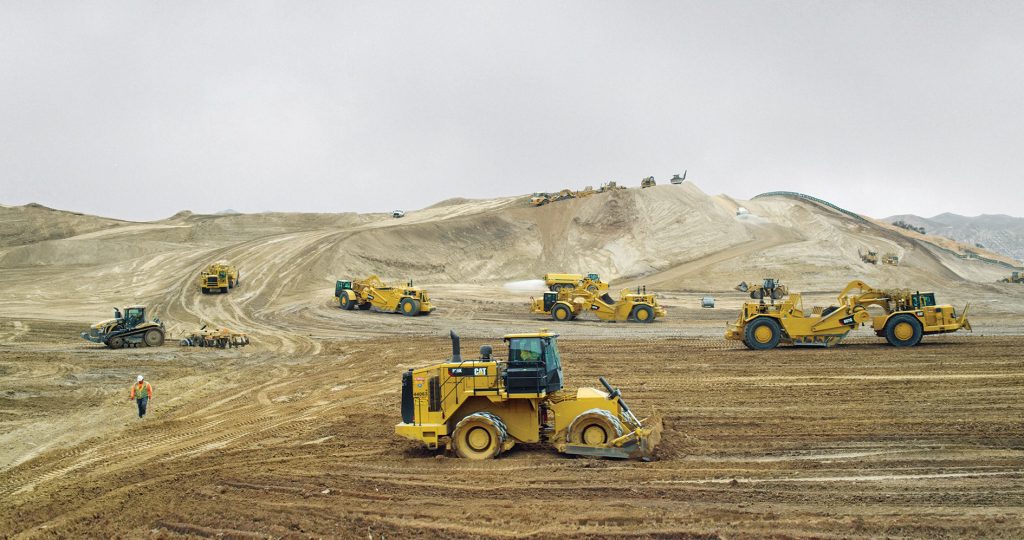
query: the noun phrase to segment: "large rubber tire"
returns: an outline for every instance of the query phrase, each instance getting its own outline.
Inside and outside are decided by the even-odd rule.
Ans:
[[[350,310],[354,309],[356,305],[356,301],[349,298],[349,297],[344,290],[339,298],[340,308],[344,310]]]
[[[885,337],[890,345],[900,347],[908,347],[915,346],[920,342],[923,335],[923,329],[920,323],[914,316],[907,314],[897,314],[888,321],[885,327]]]
[[[771,349],[777,346],[781,339],[781,328],[778,322],[771,318],[765,317],[758,317],[749,322],[744,330],[744,341],[747,346],[756,350],[766,350]]]
[[[497,416],[490,413],[478,412],[469,415],[459,421],[452,433],[452,445],[457,455],[465,459],[480,460],[495,458],[500,454],[507,436],[507,431],[503,423]]]
[[[228,283],[228,288],[231,289],[235,287],[235,283],[233,279],[229,278]]]
[[[399,312],[406,316],[415,316],[419,314],[420,304],[418,301],[411,298],[403,298],[398,305]]]
[[[577,416],[570,425],[566,433],[567,441],[571,444],[597,447],[605,446],[615,439],[622,436],[624,432],[621,422],[610,411],[595,408],[586,411]]]
[[[115,349],[119,349],[124,347],[125,343],[123,339],[119,336],[116,336],[109,339],[107,343],[110,348]]]
[[[825,308],[824,308],[821,314],[821,317],[824,318],[838,309],[838,306],[829,306]]]
[[[202,294],[206,295],[209,294],[209,290],[206,288],[201,287],[201,290]]]
[[[655,314],[654,310],[650,305],[642,304],[634,307],[630,315],[630,320],[642,323],[652,323],[655,319]]]
[[[158,329],[154,328],[146,331],[143,337],[143,341],[147,347],[155,347],[163,345],[164,341],[164,333]]]
[[[221,293],[224,294],[228,293],[228,287],[221,287],[220,290]]]
[[[573,318],[572,310],[566,305],[562,303],[557,303],[552,307],[551,314],[552,319],[558,321],[571,321]]]

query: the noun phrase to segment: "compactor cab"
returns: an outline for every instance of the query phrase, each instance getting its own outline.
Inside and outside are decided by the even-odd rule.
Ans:
[[[535,395],[545,393],[549,394],[562,389],[562,372],[555,335],[546,336],[530,334],[526,335],[511,335],[504,338],[508,346],[508,363],[504,375],[505,385],[509,394],[528,394]]]

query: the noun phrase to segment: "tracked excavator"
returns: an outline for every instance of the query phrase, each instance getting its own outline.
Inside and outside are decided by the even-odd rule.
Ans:
[[[406,287],[395,287],[387,285],[376,275],[372,275],[362,280],[337,280],[336,285],[335,295],[339,300],[340,309],[351,310],[358,308],[365,311],[372,307],[385,312],[400,313],[406,316],[428,315],[434,310],[427,291],[414,287],[410,279]]]
[[[458,335],[451,331],[452,358],[440,364],[406,371],[402,376],[401,405],[402,422],[395,426],[396,434],[424,444],[429,449],[446,449],[462,458],[477,460],[495,458],[520,443],[543,443],[562,453],[609,458],[651,458],[660,439],[662,428],[661,418],[639,420],[627,405],[618,389],[613,388],[603,377],[599,379],[605,390],[591,388],[563,389],[563,376],[556,335],[543,330],[536,333],[511,334],[504,336],[507,352],[504,360],[493,358],[491,346],[481,346],[479,359],[463,360]]]
[[[621,289],[617,302],[607,292],[593,291],[582,284],[573,289],[564,288],[558,291],[546,291],[541,298],[531,298],[531,313],[546,315],[557,321],[569,321],[574,320],[585,312],[593,313],[597,318],[603,321],[652,323],[656,318],[668,315],[665,308],[659,305],[653,293],[647,293],[646,287],[638,287],[635,293],[629,289]]]
[[[885,337],[889,344],[899,347],[916,346],[923,336],[972,329],[967,318],[968,305],[958,316],[953,305],[936,305],[935,294],[931,292],[912,292],[907,289],[876,289],[859,280],[850,281],[838,296],[838,305],[805,312],[800,293],[792,293],[777,302],[779,284],[775,280],[766,279],[760,289],[766,292],[759,301],[745,303],[737,320],[729,325],[725,335],[726,339],[742,341],[748,348],[759,350],[771,349],[782,343],[804,346],[830,347],[838,343],[858,326],[869,324],[878,336]],[[868,309],[873,307],[878,308],[875,315]]]
[[[139,305],[124,308],[123,315],[121,310],[114,308],[114,318],[99,322],[90,326],[88,331],[83,332],[79,335],[84,339],[94,343],[101,343],[112,349],[143,346],[162,346],[165,338],[165,331],[163,322],[156,318],[152,321],[146,321],[146,307]]]

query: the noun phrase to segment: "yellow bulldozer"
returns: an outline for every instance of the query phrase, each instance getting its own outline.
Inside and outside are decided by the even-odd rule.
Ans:
[[[650,176],[645,178],[641,180],[641,188],[645,188],[652,187],[656,186],[656,182],[654,176]]]
[[[531,206],[536,207],[544,205],[551,202],[551,195],[547,193],[539,193],[539,192],[532,195],[529,202]]]
[[[550,273],[544,275],[545,285],[551,290],[556,292],[565,289],[569,290],[581,287],[592,292],[596,292],[608,289],[608,284],[602,281],[597,273],[593,273],[585,274]]]
[[[114,318],[91,325],[88,331],[83,332],[79,335],[87,341],[105,344],[108,348],[117,349],[129,347],[150,346],[162,346],[165,338],[164,324],[158,319],[151,321],[146,321],[146,307],[139,305],[124,308],[123,315],[121,310],[114,308]]]
[[[605,291],[602,295],[597,291],[593,291],[578,285],[576,288],[545,292],[541,298],[531,298],[531,314],[549,315],[555,321],[572,321],[586,312],[592,313],[601,321],[651,323],[657,318],[667,316],[666,310],[658,304],[654,294],[638,287],[635,293],[628,289],[621,289],[618,302]]]
[[[378,276],[372,275],[362,280],[338,280],[336,284],[335,297],[339,299],[340,309],[349,310],[357,309],[368,310],[372,307],[380,311],[395,313],[400,313],[406,316],[429,315],[434,309],[431,303],[428,293],[420,288],[414,287],[411,280],[406,287],[394,287],[386,285]]]
[[[180,340],[180,345],[185,346],[227,348],[236,348],[246,346],[251,342],[245,333],[235,331],[228,328],[202,322],[199,329],[187,335]]]
[[[558,336],[547,331],[506,335],[507,353],[505,360],[493,359],[490,345],[481,347],[479,360],[462,360],[458,336],[452,330],[452,357],[447,362],[402,373],[401,422],[395,426],[396,434],[424,444],[429,449],[444,448],[462,458],[478,460],[495,458],[520,443],[545,443],[561,453],[612,458],[651,458],[661,437],[661,419],[639,420],[624,402],[619,391],[600,378],[605,390],[582,388],[572,391],[563,388],[563,374],[556,341]]]
[[[851,281],[838,296],[838,305],[822,309],[812,308],[809,312],[805,311],[800,293],[792,293],[778,302],[772,293],[777,287],[777,281],[767,278],[762,286],[771,302],[748,302],[743,305],[738,319],[727,327],[725,339],[742,341],[748,348],[759,350],[771,349],[782,343],[804,346],[830,347],[838,343],[859,325],[870,324],[877,336],[885,338],[890,345],[901,347],[916,346],[923,336],[971,329],[967,316],[968,306],[958,315],[952,305],[936,305],[935,294],[931,292],[912,292],[907,289],[876,289],[859,280]],[[876,308],[874,314],[868,308]]]
[[[628,189],[624,186],[619,186],[616,181],[610,181],[601,185],[597,191],[599,193],[603,193],[607,192]]]
[[[888,252],[882,256],[881,261],[883,265],[899,266],[899,257],[896,253]]]
[[[201,290],[203,294],[214,293],[212,292],[226,293],[235,287],[239,284],[239,273],[236,267],[224,261],[219,261],[210,265],[201,271],[198,281]]]

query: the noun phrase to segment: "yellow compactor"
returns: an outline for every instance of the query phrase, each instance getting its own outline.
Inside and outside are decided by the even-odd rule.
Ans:
[[[546,315],[557,321],[571,321],[588,311],[603,321],[652,323],[656,318],[667,316],[666,310],[658,304],[654,294],[638,287],[635,293],[629,289],[621,289],[618,302],[606,292],[602,293],[590,290],[581,285],[573,289],[564,289],[545,292],[541,298],[531,298],[531,313]]]
[[[335,295],[339,300],[340,309],[351,310],[357,307],[361,310],[367,310],[372,307],[384,312],[399,313],[407,316],[428,315],[434,310],[429,295],[425,290],[413,286],[411,281],[404,287],[395,287],[386,285],[378,276],[372,275],[362,280],[337,280],[336,285]]]
[[[493,358],[491,346],[481,346],[480,359],[462,360],[458,335],[451,331],[453,351],[451,359],[438,365],[405,371],[402,378],[401,403],[402,422],[396,425],[396,434],[419,442],[431,449],[444,448],[463,458],[479,460],[497,457],[518,443],[545,443],[561,453],[618,458],[651,458],[659,441],[662,427],[660,419],[639,420],[623,400],[620,393],[601,378],[605,391],[592,388],[565,390],[556,334],[542,332],[505,335],[508,356],[503,360]]]
[[[772,349],[780,343],[790,343],[794,345],[828,347],[836,344],[859,325],[870,324],[878,337],[885,337],[890,345],[902,347],[918,345],[924,335],[954,332],[961,329],[972,330],[967,317],[968,306],[958,315],[952,305],[936,305],[935,294],[931,292],[912,292],[907,289],[876,289],[859,280],[851,281],[838,296],[838,305],[805,312],[800,293],[792,293],[778,301],[772,292],[780,286],[775,279],[766,279],[759,290],[766,291],[757,302],[745,302],[737,320],[728,327],[724,338],[742,341],[748,348],[759,350]]]

